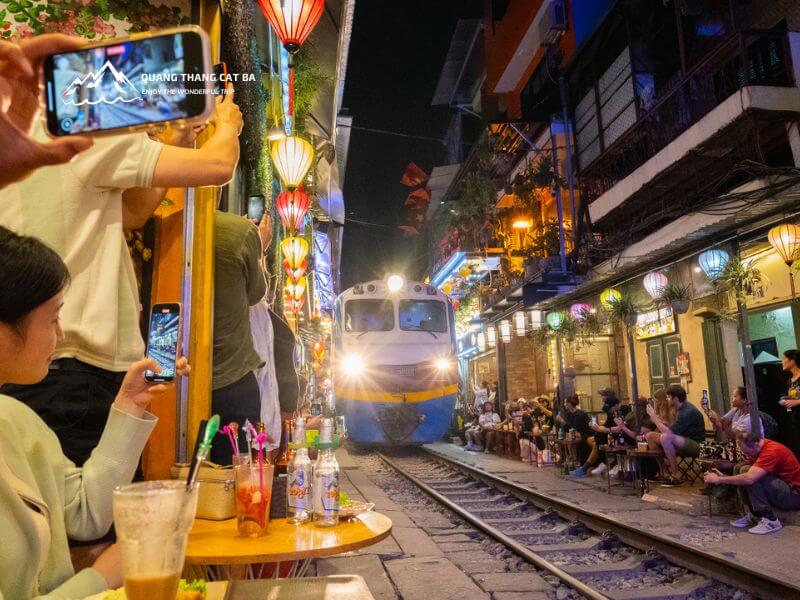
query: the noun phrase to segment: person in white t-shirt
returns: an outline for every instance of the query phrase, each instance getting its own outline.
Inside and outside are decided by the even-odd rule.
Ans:
[[[483,406],[483,410],[478,419],[478,428],[472,427],[466,431],[467,443],[466,449],[480,452],[482,448],[488,452],[493,443],[494,429],[501,421],[500,416],[494,411],[492,403],[487,401]]]
[[[5,385],[2,392],[24,402],[39,414],[58,435],[66,455],[80,467],[98,442],[112,402],[129,365],[144,356],[144,345],[139,328],[140,305],[136,280],[123,231],[146,222],[162,199],[165,188],[222,185],[231,179],[239,157],[238,137],[242,126],[241,114],[231,92],[216,102],[215,130],[199,149],[167,146],[142,133],[97,137],[92,147],[65,164],[41,168],[23,180],[0,190],[0,224],[18,233],[36,237],[56,251],[66,263],[72,278],[61,314],[64,339],[58,344],[48,376],[40,383],[30,386]],[[38,108],[38,95],[35,103],[25,103],[29,113],[13,115],[22,122],[36,122],[33,111]],[[47,140],[41,125],[32,134],[35,140]]]
[[[484,403],[488,400],[488,383],[484,380],[480,385],[473,387],[474,397],[474,403],[473,405],[475,412],[479,413],[482,412]]]
[[[731,410],[721,416],[712,409],[708,410],[707,414],[715,429],[726,433],[729,440],[736,440],[741,434],[751,433],[750,410],[750,402],[747,397],[747,392],[745,387],[740,386],[735,389],[731,399]],[[764,436],[763,422],[761,425],[761,437]]]

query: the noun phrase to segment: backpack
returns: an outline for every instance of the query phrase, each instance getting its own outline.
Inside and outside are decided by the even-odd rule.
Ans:
[[[765,439],[773,440],[777,440],[778,432],[778,424],[774,417],[763,411],[759,411],[759,413],[763,429]]]

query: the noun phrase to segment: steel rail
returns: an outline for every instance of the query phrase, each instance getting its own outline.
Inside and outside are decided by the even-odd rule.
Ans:
[[[656,551],[672,562],[687,569],[752,593],[758,597],[779,600],[800,599],[800,587],[780,580],[697,548],[688,547],[677,541],[654,532],[643,531],[609,516],[586,509],[566,501],[529,488],[426,448],[422,448],[428,455],[478,479],[499,488],[521,499],[530,501],[541,509],[554,511],[562,517],[571,521],[578,521],[601,534],[609,530],[622,541],[642,551]]]
[[[515,540],[456,504],[423,482],[407,472],[379,451],[378,456],[392,468],[449,510],[455,513],[474,526],[490,536],[530,563],[553,574],[570,587],[592,600],[609,600],[609,597],[588,586],[581,581],[527,548]]]

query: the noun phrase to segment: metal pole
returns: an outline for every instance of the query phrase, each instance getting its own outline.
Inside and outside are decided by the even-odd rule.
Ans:
[[[575,246],[577,249],[577,237],[578,225],[577,206],[575,201],[573,167],[573,162],[571,137],[572,133],[568,110],[568,90],[566,80],[563,76],[559,76],[559,89],[562,107],[562,117],[564,130],[565,144],[565,157],[569,195],[572,219],[572,230]]]
[[[636,409],[636,402],[639,398],[638,377],[636,367],[634,341],[634,337],[632,331],[632,327],[625,323],[624,325],[626,332],[628,351],[629,365],[631,376],[631,391],[632,395],[631,402],[631,407],[634,413],[636,428],[637,435],[640,429],[640,424],[639,413]]]
[[[559,230],[559,249],[561,273],[567,274],[566,252],[563,207],[562,195],[560,186],[556,185],[556,195]],[[554,173],[558,173],[557,141],[551,123],[551,139],[553,163],[553,169]]]
[[[750,431],[760,437],[761,431],[761,422],[758,405],[758,397],[755,377],[754,360],[752,349],[747,311],[744,295],[744,290],[737,288],[734,291],[736,298],[744,363],[744,376],[748,399],[750,402]],[[739,253],[739,246],[737,241],[734,246],[734,250],[737,256]]]
[[[181,355],[190,358],[190,341],[192,314],[192,266],[195,214],[195,188],[186,188],[184,195],[183,244],[183,257],[181,295],[182,312]],[[189,387],[188,381],[184,378],[176,378],[178,402],[176,409],[176,442],[177,462],[187,462],[188,455],[187,442],[188,400]]]

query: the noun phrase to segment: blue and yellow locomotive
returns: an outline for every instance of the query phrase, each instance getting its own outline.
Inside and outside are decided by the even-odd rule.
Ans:
[[[358,284],[342,293],[337,300],[334,312],[333,357],[334,371],[333,386],[337,414],[346,416],[349,438],[356,443],[391,445],[418,444],[439,440],[450,428],[458,387],[458,373],[455,356],[454,315],[452,305],[446,296],[431,286],[392,275],[387,278]]]

